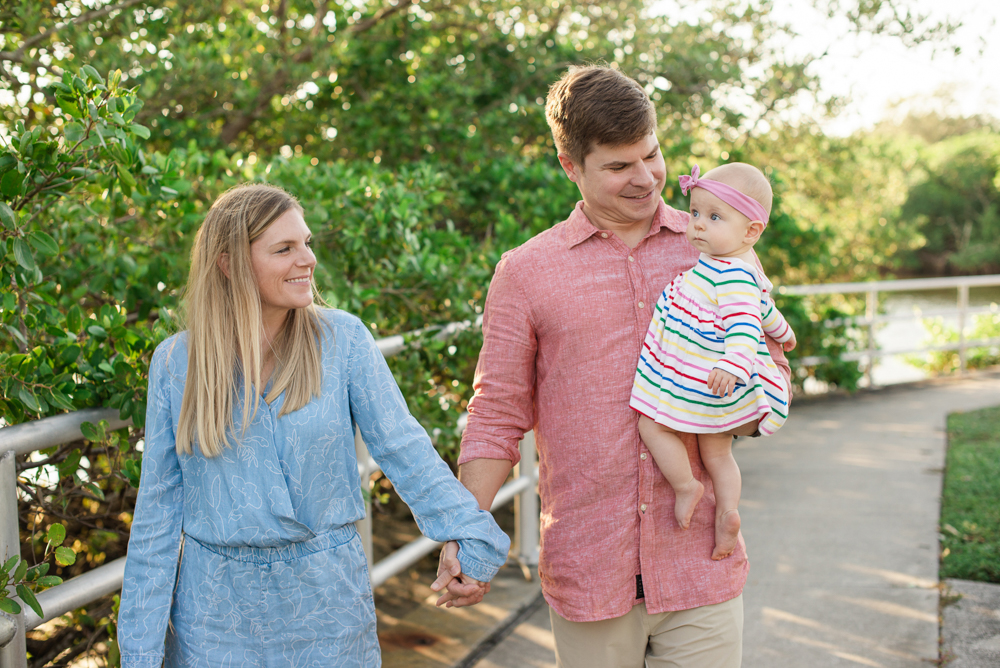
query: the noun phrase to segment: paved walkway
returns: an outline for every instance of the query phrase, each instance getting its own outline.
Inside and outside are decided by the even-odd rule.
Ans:
[[[741,440],[736,449],[744,483],[741,513],[752,568],[745,591],[744,668],[782,668],[860,666],[879,668],[927,668],[939,659],[938,523],[947,413],[1000,404],[1000,374],[990,373],[963,379],[937,381],[840,398],[794,404],[788,423],[774,437]],[[543,605],[477,664],[477,668],[555,667],[547,607]],[[986,612],[1000,619],[1000,611]]]

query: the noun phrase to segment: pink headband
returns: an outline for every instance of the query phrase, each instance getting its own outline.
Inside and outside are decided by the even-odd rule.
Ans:
[[[699,165],[694,165],[690,176],[682,175],[678,178],[683,195],[687,195],[691,189],[698,187],[704,189],[752,220],[761,221],[766,227],[768,220],[768,215],[765,209],[759,202],[728,185],[718,181],[706,179],[699,179]]]

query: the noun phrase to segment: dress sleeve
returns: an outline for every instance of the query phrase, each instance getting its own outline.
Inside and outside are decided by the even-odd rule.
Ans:
[[[478,360],[474,383],[474,396],[470,401],[468,423],[462,439],[459,465],[475,459],[506,459],[517,465],[520,458],[518,443],[535,425],[534,387],[536,376],[537,337],[526,298],[515,273],[508,254],[498,265],[486,298],[483,322],[483,344]]]
[[[791,373],[789,364],[782,348],[765,330],[765,342],[769,353],[784,378],[789,389],[789,400],[791,400]],[[759,273],[763,275],[764,271],[758,256],[754,252],[753,256],[756,267]],[[770,298],[769,292],[767,297]]]
[[[716,286],[717,301],[725,332],[725,354],[713,367],[733,374],[744,384],[749,384],[758,346],[762,336],[761,311],[761,290],[754,276],[747,269],[727,270],[724,279],[719,281]]]
[[[175,434],[171,416],[169,376],[165,359],[169,353],[162,344],[155,353],[150,366],[144,446],[140,484],[127,554],[118,622],[118,637],[123,668],[159,668],[164,658],[164,642],[177,572],[181,538],[183,506],[182,474],[175,448]]]
[[[349,354],[349,393],[351,413],[371,454],[411,510],[422,533],[435,541],[457,540],[462,572],[477,580],[485,582],[491,580],[506,560],[511,540],[498,526],[490,513],[480,509],[474,497],[456,478],[434,449],[425,430],[410,413],[395,380],[374,340],[362,323],[356,321]]]
[[[783,343],[789,340],[792,335],[792,330],[783,316],[775,305],[773,300],[769,294],[765,292],[762,297],[761,306],[762,321],[763,331],[779,343]]]

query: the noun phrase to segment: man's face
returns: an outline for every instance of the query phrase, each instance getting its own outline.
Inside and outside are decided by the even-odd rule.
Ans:
[[[569,177],[579,186],[588,218],[597,226],[603,228],[624,227],[649,221],[657,209],[665,182],[665,165],[656,136],[651,134],[645,138],[631,145],[611,147],[599,144],[585,157],[583,169],[571,162],[567,156],[560,154],[560,160]]]

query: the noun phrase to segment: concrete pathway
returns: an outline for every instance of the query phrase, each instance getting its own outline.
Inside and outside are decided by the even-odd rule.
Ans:
[[[947,414],[1000,404],[1000,373],[986,373],[964,379],[944,380],[865,393],[855,397],[793,403],[791,417],[781,431],[769,438],[740,440],[735,451],[743,473],[743,531],[752,564],[745,591],[744,668],[781,668],[863,666],[878,668],[926,668],[937,663],[939,652],[938,525]],[[477,668],[554,667],[547,608],[543,606],[477,664]]]
[[[954,579],[947,579],[945,583],[942,617],[942,655],[948,668],[995,668],[1000,665],[1000,584],[985,583]]]

